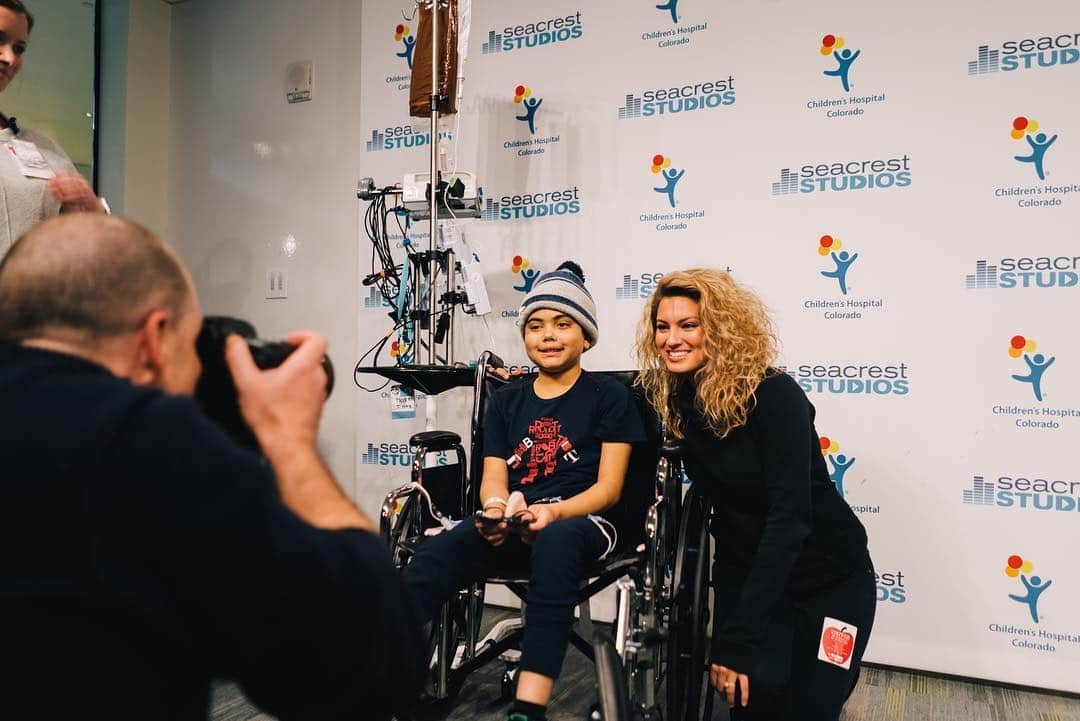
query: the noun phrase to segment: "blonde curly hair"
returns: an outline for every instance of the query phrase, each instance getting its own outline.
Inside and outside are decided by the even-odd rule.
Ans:
[[[704,417],[710,431],[723,438],[734,429],[745,424],[755,401],[754,393],[759,384],[767,375],[778,355],[778,341],[765,304],[755,292],[735,282],[729,274],[715,269],[696,268],[665,274],[647,301],[637,332],[636,355],[640,371],[637,381],[669,430],[677,439],[684,436],[684,421],[675,402],[675,395],[687,380],[685,376],[668,371],[655,342],[656,319],[660,302],[667,297],[687,297],[699,303],[701,327],[703,331],[705,364],[692,374],[696,387],[695,405]]]

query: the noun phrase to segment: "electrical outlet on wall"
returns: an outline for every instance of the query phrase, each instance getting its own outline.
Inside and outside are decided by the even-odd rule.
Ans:
[[[268,299],[283,299],[288,297],[288,287],[286,274],[284,270],[276,269],[267,270],[266,281],[266,290],[265,297]]]

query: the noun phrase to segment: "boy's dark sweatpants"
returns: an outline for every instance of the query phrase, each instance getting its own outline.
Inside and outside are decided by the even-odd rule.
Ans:
[[[495,548],[480,536],[471,522],[467,521],[424,542],[404,570],[403,577],[418,603],[425,619],[432,619],[446,600],[461,588],[487,577],[529,577],[521,669],[554,678],[560,674],[573,620],[573,611],[581,582],[608,546],[608,540],[589,518],[570,518],[557,521],[538,533],[531,544],[525,544],[516,535],[510,535],[502,546]]]

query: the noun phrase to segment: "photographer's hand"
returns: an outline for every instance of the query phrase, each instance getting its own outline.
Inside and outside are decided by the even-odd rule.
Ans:
[[[327,347],[325,338],[310,332],[298,332],[290,335],[286,340],[297,348],[279,367],[263,371],[256,366],[246,343],[238,336],[230,336],[226,343],[226,359],[236,387],[239,407],[275,473],[280,494],[285,504],[307,522],[317,527],[329,529],[357,528],[374,532],[375,526],[345,495],[318,456],[316,442],[319,420],[326,397],[326,374],[320,366]]]

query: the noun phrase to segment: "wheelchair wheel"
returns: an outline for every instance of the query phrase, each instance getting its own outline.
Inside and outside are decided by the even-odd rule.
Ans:
[[[604,631],[598,631],[594,634],[593,643],[598,692],[598,715],[594,712],[589,717],[595,721],[632,721],[628,688],[624,669],[611,638]]]
[[[423,530],[421,526],[421,509],[418,496],[412,495],[406,499],[394,519],[389,536],[386,540],[391,553],[392,561],[396,567],[401,568],[407,564],[409,558],[415,553],[418,543],[423,537]]]
[[[695,484],[688,492],[683,505],[675,565],[674,596],[671,612],[667,650],[666,680],[667,684],[667,721],[698,721],[705,695],[709,691],[706,642],[709,612],[709,568],[711,541],[707,523],[709,508],[708,500]]]

